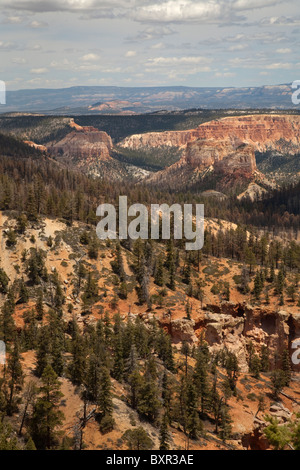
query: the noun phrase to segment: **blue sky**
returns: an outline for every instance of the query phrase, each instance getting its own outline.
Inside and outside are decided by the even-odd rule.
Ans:
[[[188,86],[258,86],[264,84],[288,83],[300,78],[300,19],[299,0],[284,1],[276,0],[212,0],[208,1],[186,0],[47,0],[43,1],[27,0],[0,0],[0,80],[4,80],[10,90],[32,88],[59,88],[80,85],[153,86],[183,85]]]

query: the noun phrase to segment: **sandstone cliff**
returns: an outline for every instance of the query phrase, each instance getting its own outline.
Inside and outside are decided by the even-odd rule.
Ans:
[[[125,139],[121,144],[125,148],[136,150],[146,147],[168,147],[172,146],[179,147],[185,146],[190,142],[200,139],[219,141],[230,141],[233,145],[238,141],[252,145],[258,151],[263,152],[267,150],[271,150],[288,151],[292,153],[298,153],[300,145],[300,116],[294,115],[248,115],[250,116],[232,117],[228,117],[202,124],[198,128],[184,131],[155,132],[145,134],[133,135]]]
[[[83,160],[86,164],[89,159],[95,159],[105,161],[110,159],[110,152],[112,149],[112,142],[108,134],[92,127],[78,127],[60,141],[49,146],[49,151],[51,155],[58,156],[70,159],[73,162],[77,162]]]
[[[290,115],[251,115],[239,117],[228,117],[202,124],[198,128],[185,131],[159,132],[129,136],[120,145],[131,150],[148,150],[152,148],[166,148],[175,147],[181,149],[182,155],[178,162],[166,169],[152,176],[148,182],[156,184],[166,183],[171,187],[178,188],[195,184],[205,177],[209,171],[229,176],[234,173],[237,178],[242,177],[238,184],[245,180],[249,182],[254,181],[257,176],[261,181],[262,175],[257,175],[255,152],[275,151],[294,155],[300,151],[300,116]]]

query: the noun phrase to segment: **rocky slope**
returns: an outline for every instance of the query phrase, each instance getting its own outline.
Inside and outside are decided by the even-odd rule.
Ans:
[[[230,117],[203,124],[193,130],[134,135],[124,140],[121,145],[125,148],[137,151],[152,148],[164,148],[177,147],[181,149],[183,155],[179,161],[170,167],[152,176],[149,181],[156,184],[167,183],[170,187],[179,188],[196,184],[210,173],[229,177],[233,175],[240,178],[240,183],[251,182],[256,180],[263,181],[262,175],[257,172],[255,153],[274,152],[294,155],[298,153],[300,148],[300,116],[281,116],[261,115],[259,116]],[[233,184],[237,183],[236,179]]]
[[[237,356],[241,371],[245,373],[249,371],[248,362],[249,354],[248,349],[250,341],[253,345],[255,352],[261,357],[261,346],[267,346],[270,352],[270,365],[272,369],[279,366],[278,361],[284,350],[289,350],[291,357],[296,348],[292,348],[300,333],[300,316],[284,310],[276,311],[270,308],[254,307],[245,303],[223,302],[219,304],[207,304],[199,315],[190,320],[183,318],[171,320],[162,320],[162,324],[172,336],[173,340],[177,344],[187,340],[190,344],[197,343],[200,335],[204,333],[204,337],[212,353],[216,353],[225,347]],[[300,372],[300,364],[291,364],[294,372]]]
[[[15,248],[7,248],[6,235],[9,228],[15,227],[15,220],[0,211],[0,241],[1,253],[0,266],[8,275],[11,283],[23,277],[27,283],[26,263],[21,261],[24,250],[28,257],[34,248],[43,250],[45,257],[45,266],[49,275],[56,272],[65,300],[61,308],[66,327],[76,320],[78,327],[87,331],[107,312],[111,321],[118,310],[123,319],[134,324],[139,317],[148,329],[155,318],[170,334],[179,371],[183,371],[183,356],[180,352],[183,340],[195,346],[199,343],[199,338],[203,334],[212,354],[225,348],[237,355],[240,371],[237,387],[238,394],[229,399],[232,428],[232,437],[229,444],[238,449],[248,448],[252,449],[271,448],[262,433],[265,413],[277,417],[282,424],[299,412],[299,365],[293,369],[293,381],[285,389],[280,401],[275,403],[270,393],[270,376],[262,373],[260,379],[256,379],[248,372],[249,346],[251,341],[258,356],[263,345],[269,348],[271,369],[278,365],[277,359],[286,348],[292,353],[292,345],[300,335],[300,318],[296,304],[288,302],[279,311],[276,300],[270,295],[271,305],[250,305],[239,292],[232,281],[234,274],[240,272],[240,261],[203,258],[200,273],[193,269],[193,278],[203,281],[205,295],[203,305],[196,299],[191,299],[192,310],[190,319],[185,316],[186,290],[178,275],[176,291],[167,289],[162,305],[154,301],[150,312],[146,305],[138,302],[133,273],[134,254],[122,247],[121,252],[128,289],[128,299],[118,298],[117,307],[111,307],[118,290],[112,263],[116,257],[115,244],[100,242],[98,259],[88,257],[87,246],[80,241],[88,226],[76,222],[70,227],[58,220],[46,218],[37,223],[29,224],[24,234],[18,236]],[[99,430],[99,424],[94,417],[85,425],[83,436],[86,449],[125,448],[120,440],[125,431],[136,426],[143,426],[150,434],[157,449],[160,429],[139,418],[137,412],[131,408],[126,400],[128,389],[126,383],[112,379],[115,429],[104,435]],[[62,430],[72,437],[84,411],[84,404],[79,393],[80,389],[72,384],[65,373],[61,378],[63,396],[60,406],[65,415]],[[100,296],[87,315],[85,311],[82,296],[86,279],[78,292],[76,288],[78,280],[77,268],[79,262],[83,262],[86,270],[94,273]],[[28,283],[30,299],[27,303],[17,303],[13,317],[18,331],[26,330],[27,312],[36,308],[36,288]],[[200,449],[223,448],[226,444],[216,437],[211,419],[204,419],[205,435],[199,441],[192,440],[190,449]],[[220,277],[231,282],[230,286],[232,302],[221,302],[211,291],[211,286]],[[23,361],[26,380],[38,380],[34,374],[37,360],[35,351],[31,349],[23,353]],[[172,434],[171,449],[184,448],[186,435],[176,421],[170,429]],[[151,275],[149,287],[151,295],[157,295],[161,288],[154,283]],[[52,302],[46,287],[44,299],[45,312]],[[263,394],[265,411],[258,413],[259,398]],[[189,367],[194,366],[194,357],[188,357]],[[220,372],[220,385],[225,377],[223,368]],[[88,414],[96,407],[91,402],[88,406]],[[71,357],[69,351],[64,357],[66,365]],[[215,275],[207,268],[220,268]],[[211,228],[216,227],[217,220],[210,220]],[[19,425],[21,413],[13,419]],[[49,237],[53,238],[53,247],[49,247]],[[5,299],[1,293],[0,309]],[[287,272],[287,277],[291,282],[291,274]]]
[[[125,180],[138,180],[148,176],[148,172],[134,166],[121,163],[112,157],[113,144],[111,138],[107,133],[92,126],[81,126],[77,124],[71,119],[69,125],[73,130],[66,135],[63,139],[48,144],[47,148],[49,155],[65,165],[74,168],[94,177],[104,177],[112,181]]]
[[[136,150],[146,147],[176,147],[185,146],[189,143],[199,139],[219,141],[228,141],[234,144],[239,141],[252,145],[256,151],[263,152],[268,150],[287,151],[291,153],[296,153],[299,151],[300,139],[300,116],[290,115],[250,115],[239,117],[228,117],[202,124],[198,128],[185,131],[174,131],[158,133],[150,133],[141,135],[133,135],[125,139],[121,144],[124,148],[128,148]]]
[[[97,159],[102,161],[106,161],[110,159],[110,152],[112,148],[112,142],[108,134],[93,127],[82,127],[78,126],[75,130],[69,133],[68,135],[58,142],[51,145],[48,148],[52,156],[64,156],[64,158],[76,162],[83,160],[88,162],[91,159]]]
[[[111,137],[107,133],[92,126],[80,126],[71,119],[68,126],[73,130],[59,140],[51,141],[47,146],[50,155],[67,165],[94,176],[104,176],[114,180],[126,179],[140,180],[145,179],[151,184],[167,185],[171,189],[183,189],[200,184],[203,190],[233,191],[247,195],[247,186],[251,183],[261,184],[255,194],[262,194],[263,188],[271,183],[259,172],[256,163],[256,155],[288,155],[295,159],[300,151],[300,115],[266,115],[232,116],[204,123],[193,129],[178,131],[155,132],[131,135],[114,147]],[[117,160],[120,149],[140,156],[141,161],[149,159],[155,155],[161,160],[166,156],[165,169],[153,174],[138,168],[126,160]],[[168,158],[169,153],[175,152],[177,156],[172,165]]]

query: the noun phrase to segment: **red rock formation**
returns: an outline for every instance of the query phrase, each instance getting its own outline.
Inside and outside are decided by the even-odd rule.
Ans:
[[[216,142],[211,139],[209,140],[199,140],[188,144],[182,160],[184,161],[193,168],[204,169],[214,164],[215,171],[229,173],[238,170],[247,173],[253,173],[256,169],[256,163],[254,150],[253,146],[243,144],[236,146],[228,142]]]
[[[36,144],[35,142],[29,141],[24,141],[24,143],[31,147],[32,147],[41,151],[42,152],[47,152],[47,147],[46,147],[42,145]]]
[[[105,161],[110,159],[110,152],[112,149],[112,142],[110,136],[106,133],[99,130],[93,127],[82,127],[71,132],[60,141],[50,146],[49,150],[52,155],[61,156],[65,158],[69,158],[74,162],[78,161],[97,160]]]
[[[236,304],[232,302],[223,302],[219,305],[207,305],[205,310],[200,313],[199,317],[194,320],[162,320],[161,325],[167,328],[172,337],[174,342],[188,341],[190,344],[195,343],[195,338],[204,332],[204,337],[212,353],[222,350],[225,346],[237,356],[240,368],[244,372],[248,371],[248,347],[251,342],[256,352],[260,357],[262,346],[267,346],[270,353],[269,357],[271,370],[280,365],[280,357],[285,350],[289,350],[291,356],[297,350],[293,348],[293,343],[299,339],[300,325],[300,319],[298,315],[294,315],[284,311],[275,312],[268,308],[256,307],[243,304]],[[292,371],[300,372],[300,364],[291,363]]]
[[[243,142],[254,146],[255,150],[263,152],[269,149],[283,150],[295,153],[299,151],[300,141],[300,116],[296,115],[248,115],[250,116],[230,117],[202,124],[198,128],[185,131],[178,131],[156,132],[130,136],[124,140],[121,144],[124,148],[137,149],[144,147],[160,147],[167,146],[180,147],[184,146],[188,143],[199,139],[206,140],[210,139],[223,142],[228,141],[235,145],[237,141]]]
[[[213,171],[218,174],[222,174],[228,177],[223,186],[230,188],[231,183],[242,184],[247,181],[249,183],[255,179],[264,180],[263,176],[256,171],[255,151],[263,152],[270,150],[294,154],[298,153],[300,148],[300,116],[294,115],[251,115],[239,117],[230,117],[202,124],[196,129],[185,131],[174,131],[136,135],[127,138],[120,144],[124,147],[136,150],[144,148],[148,150],[152,147],[179,147],[182,151],[182,157],[178,162],[166,169],[153,175],[149,181],[155,184],[161,184],[165,182],[171,187],[186,187],[192,184],[197,184],[208,171]],[[232,178],[233,173],[235,182]]]

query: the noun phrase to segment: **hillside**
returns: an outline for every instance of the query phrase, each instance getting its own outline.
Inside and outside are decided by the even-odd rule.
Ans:
[[[191,266],[190,280],[187,285],[183,252],[179,250],[175,279],[176,287],[170,289],[168,268],[164,265],[162,279],[158,278],[156,260],[165,253],[164,245],[155,247],[147,264],[150,275],[147,288],[149,298],[144,300],[138,287],[138,250],[148,249],[135,243],[130,249],[111,243],[96,242],[93,229],[77,223],[71,227],[52,219],[42,218],[37,222],[28,222],[21,234],[13,216],[0,213],[1,271],[9,277],[8,294],[14,293],[14,307],[8,314],[5,290],[1,296],[2,314],[6,320],[0,331],[8,338],[17,333],[25,382],[24,388],[15,390],[12,410],[20,409],[20,418],[24,410],[26,384],[33,383],[38,388],[44,379],[41,373],[43,361],[50,361],[59,378],[62,395],[59,408],[64,415],[58,428],[63,434],[53,434],[53,444],[63,438],[65,447],[83,446],[87,449],[126,448],[125,432],[142,427],[152,441],[151,447],[158,449],[160,438],[158,419],[162,411],[160,402],[150,400],[145,408],[142,389],[147,386],[148,373],[155,394],[160,398],[161,379],[170,392],[170,407],[169,442],[173,449],[185,449],[189,440],[189,449],[246,448],[259,450],[271,447],[262,430],[268,425],[265,416],[269,415],[283,424],[295,420],[299,405],[299,385],[295,365],[291,383],[280,390],[274,404],[274,391],[271,381],[274,369],[282,367],[281,358],[290,347],[300,328],[296,302],[288,297],[278,311],[278,294],[272,294],[272,283],[268,278],[269,292],[268,304],[252,295],[254,274],[250,275],[249,293],[245,296],[239,288],[240,264],[238,260],[211,256],[205,248],[199,267],[195,259]],[[224,381],[228,380],[226,407],[228,422],[225,429],[222,417],[215,418],[207,394],[199,422],[186,431],[184,416],[177,412],[176,400],[182,397],[185,373],[196,381],[202,367],[207,367],[207,386],[212,388],[215,379],[221,399]],[[107,367],[110,372],[112,408],[108,415],[101,414],[101,399],[93,395],[96,384]],[[37,438],[34,429],[34,415],[29,407],[22,431],[16,442],[19,447],[27,444],[29,432],[38,446],[43,446],[42,434]],[[131,360],[138,368],[141,381],[138,402],[132,401],[132,382],[128,369]],[[236,378],[231,382],[231,370],[225,354],[237,357]],[[20,426],[20,419],[13,410],[5,422],[15,428]],[[100,375],[95,375],[93,380],[82,374],[85,360],[91,373],[96,366]],[[286,278],[285,290],[289,293],[289,284],[294,282],[294,269]],[[16,242],[8,245],[8,232],[16,229]],[[264,357],[260,373],[253,361],[254,357]],[[84,384],[89,395],[83,400],[81,391]],[[123,337],[121,349],[114,349],[119,339]],[[103,416],[112,416],[113,422],[104,422]],[[104,345],[111,351],[109,357],[105,356]],[[212,221],[211,229],[217,230],[218,224]],[[226,230],[226,223],[219,226],[219,231]],[[209,362],[206,366],[201,362],[205,356]],[[150,350],[152,359],[146,360]],[[56,338],[65,338],[57,344]],[[83,421],[84,412],[89,419]],[[47,340],[47,330],[52,335]],[[216,360],[217,370],[212,369]],[[186,405],[191,406],[191,397]],[[34,398],[30,406],[34,408]]]
[[[3,417],[0,429],[1,447],[5,449],[128,449],[140,446],[151,449],[249,449],[298,448],[299,410],[299,364],[293,360],[300,332],[299,313],[299,276],[300,268],[299,233],[300,225],[299,184],[270,191],[264,200],[238,199],[232,195],[174,191],[127,180],[115,169],[120,178],[89,176],[81,169],[88,160],[105,164],[113,162],[112,142],[108,134],[93,127],[76,124],[69,117],[67,134],[48,144],[48,152],[11,136],[1,135],[0,175],[0,338],[7,346],[7,363],[5,371],[0,364],[0,411]],[[202,251],[186,252],[182,240],[132,241],[99,241],[96,236],[96,208],[102,201],[117,205],[119,196],[128,195],[128,203],[144,203],[147,207],[155,203],[205,203],[205,243]],[[249,154],[254,167],[254,151],[245,146],[236,147],[228,162],[226,156],[230,143],[225,141],[217,150],[225,154],[218,164],[237,163],[242,170]],[[44,426],[51,409],[53,421],[49,429]]]
[[[55,114],[86,114],[90,113],[101,114],[137,114],[163,110],[179,110],[192,108],[225,109],[231,108],[240,109],[258,108],[279,109],[292,109],[294,106],[291,99],[292,91],[291,84],[282,84],[282,85],[236,88],[230,87],[224,88],[202,87],[204,88],[177,86],[179,87],[115,87],[87,86],[58,89],[42,89],[7,91],[7,104],[4,112],[19,111],[33,112],[40,111]]]

